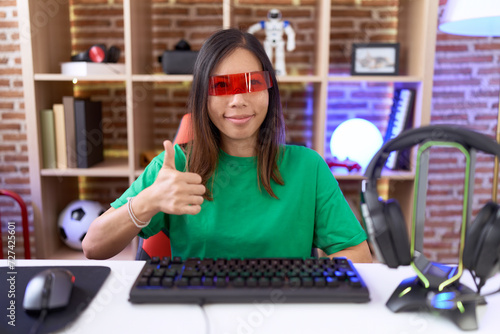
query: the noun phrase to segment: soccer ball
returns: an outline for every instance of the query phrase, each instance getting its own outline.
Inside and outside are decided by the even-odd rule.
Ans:
[[[58,224],[60,236],[64,243],[73,249],[82,250],[82,241],[86,234],[91,223],[106,210],[99,202],[87,200],[75,200],[66,206],[64,210],[59,214]]]

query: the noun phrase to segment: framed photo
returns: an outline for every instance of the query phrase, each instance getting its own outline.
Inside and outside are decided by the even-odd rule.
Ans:
[[[399,43],[375,44],[358,44],[356,43],[352,45],[351,75],[398,75],[399,59]]]

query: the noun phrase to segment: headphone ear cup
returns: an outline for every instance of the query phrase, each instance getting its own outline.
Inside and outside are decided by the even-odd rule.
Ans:
[[[121,51],[118,47],[115,46],[111,46],[108,51],[107,56],[106,62],[109,63],[117,63],[120,57]]]
[[[467,233],[465,241],[463,259],[464,267],[475,272],[476,276],[484,280],[491,276],[498,269],[500,252],[500,217],[498,217],[499,206],[495,203],[489,202],[481,209],[470,228],[470,232]]]
[[[475,267],[480,250],[480,239],[485,237],[482,236],[484,229],[488,222],[492,220],[495,215],[498,208],[496,204],[489,201],[479,212],[470,227],[466,234],[464,246],[463,257],[463,263],[464,267],[470,270],[475,270]]]
[[[107,58],[107,54],[106,47],[104,44],[97,44],[92,46],[91,46],[88,51],[88,56],[91,62],[100,63],[105,62]]]
[[[88,50],[81,52],[72,56],[71,57],[71,61],[75,61],[86,62],[90,61],[89,57]]]
[[[408,234],[404,217],[399,204],[396,200],[390,199],[385,203],[384,210],[384,215],[386,219],[387,226],[390,231],[394,251],[399,265],[409,265],[411,262],[410,246],[408,238]]]

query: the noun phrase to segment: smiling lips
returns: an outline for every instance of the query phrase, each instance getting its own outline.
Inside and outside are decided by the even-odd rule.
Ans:
[[[238,125],[247,123],[249,121],[253,118],[253,115],[243,115],[239,116],[225,116],[224,118],[229,121],[233,123]]]

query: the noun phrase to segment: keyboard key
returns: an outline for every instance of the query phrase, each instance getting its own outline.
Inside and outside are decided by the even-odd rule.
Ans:
[[[153,272],[152,276],[155,277],[160,277],[164,276],[165,272],[165,269],[163,268],[159,268],[161,269],[155,269]]]
[[[249,287],[256,287],[258,284],[258,279],[255,277],[249,277],[246,282],[246,285]]]
[[[201,278],[199,277],[192,277],[189,281],[189,285],[192,286],[201,286]]]
[[[148,278],[146,277],[141,277],[138,281],[137,286],[148,286]]]
[[[160,286],[161,284],[161,278],[157,277],[152,277],[151,279],[150,277],[149,284],[151,286]]]
[[[148,268],[144,270],[142,274],[143,277],[148,277],[152,276],[152,275],[154,271],[154,269],[150,268]]]
[[[234,286],[236,287],[240,287],[245,286],[245,279],[241,277],[236,277],[231,281]]]
[[[259,265],[259,261],[256,259],[253,259],[249,260],[249,261],[248,265],[252,267],[255,267]]]
[[[314,280],[314,286],[319,287],[324,287],[326,285],[326,281],[325,281],[324,277],[315,277]]]
[[[302,284],[302,286],[307,287],[312,287],[313,285],[313,279],[310,277],[303,277],[301,278]]]
[[[171,277],[175,277],[177,274],[177,270],[173,268],[167,268],[169,269],[165,270],[165,276]]]
[[[242,277],[246,278],[251,276],[251,273],[247,271],[242,271],[244,272],[241,272],[239,276]]]
[[[338,279],[334,277],[326,277],[326,285],[329,287],[339,287],[340,285],[340,283]]]
[[[183,273],[181,274],[185,277],[201,277],[202,275],[203,274],[195,269],[188,268],[190,269],[185,269]]]
[[[345,278],[346,277],[344,272],[337,270],[339,271],[335,271],[335,277],[339,280],[344,280]]]
[[[202,284],[203,286],[208,287],[213,286],[214,282],[213,277],[206,277],[202,278]]]
[[[286,276],[285,272],[281,271],[276,271],[274,275],[276,277],[284,278]]]
[[[224,277],[216,277],[215,280],[215,285],[218,287],[223,287],[227,286],[226,278]]]
[[[349,280],[349,284],[354,287],[360,287],[362,286],[360,280],[356,277],[351,277]]]
[[[321,277],[323,276],[323,272],[321,270],[320,272],[318,267],[318,270],[313,271],[313,272],[310,273],[310,276],[315,277]]]
[[[297,288],[301,286],[302,284],[302,282],[300,278],[296,277],[293,277],[289,279],[289,285],[293,288]]]
[[[258,281],[258,285],[261,287],[268,287],[270,284],[269,278],[265,277],[260,277]]]
[[[159,265],[161,267],[168,267],[168,266],[170,263],[170,258],[168,257],[163,257],[160,262]]]
[[[273,270],[269,270],[263,273],[264,278],[265,277],[269,278],[274,276],[274,272]]]
[[[278,277],[274,277],[272,278],[271,279],[271,286],[274,287],[280,287],[284,285],[284,282],[282,278]]]
[[[174,281],[172,277],[164,277],[161,281],[161,285],[165,287],[172,287],[174,283]]]
[[[213,265],[214,264],[214,260],[212,259],[204,259],[200,262],[200,266],[204,267],[208,267]]]
[[[226,260],[224,259],[217,259],[215,263],[215,265],[220,266],[225,266],[226,264]]]
[[[259,278],[263,276],[263,272],[259,271],[254,271],[252,274],[253,277]]]
[[[186,277],[181,277],[181,278],[175,281],[174,284],[177,286],[181,287],[185,287],[189,285],[189,279]]]

